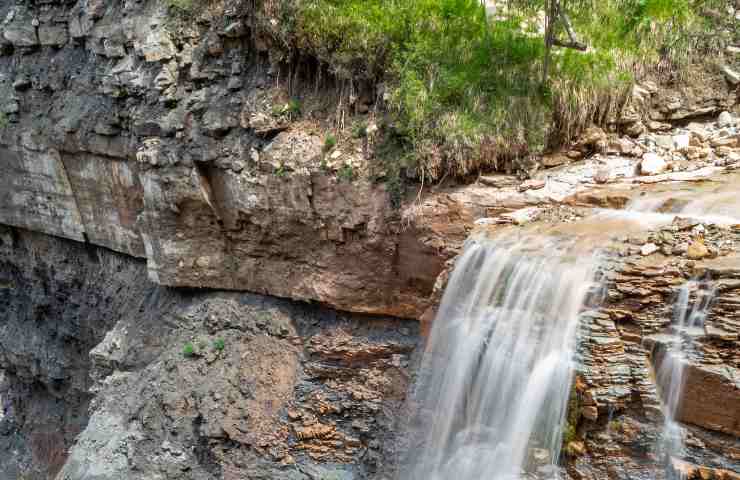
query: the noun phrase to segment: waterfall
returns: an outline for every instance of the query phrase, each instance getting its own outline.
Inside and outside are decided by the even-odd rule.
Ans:
[[[665,348],[659,361],[657,369],[657,383],[661,392],[665,421],[659,447],[669,465],[672,458],[676,458],[682,455],[684,447],[683,436],[683,430],[677,422],[680,411],[687,362],[692,348],[692,336],[703,334],[703,326],[714,296],[712,290],[708,290],[702,282],[692,280],[683,284],[679,291],[674,307],[673,320],[671,327],[672,333],[664,342]],[[692,303],[691,298],[692,291],[697,291],[696,301]],[[672,469],[668,467],[669,475]]]
[[[514,241],[469,240],[452,273],[432,329],[413,397],[415,404],[409,435],[414,444],[402,470],[403,480],[518,479],[526,471],[555,476],[572,379],[576,329],[580,310],[593,283],[595,260],[592,256],[578,256],[556,239],[530,237]]]

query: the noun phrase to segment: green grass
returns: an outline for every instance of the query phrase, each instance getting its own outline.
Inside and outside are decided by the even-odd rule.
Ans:
[[[621,106],[638,66],[654,63],[667,54],[676,59],[687,52],[693,33],[712,31],[695,13],[704,6],[718,4],[719,0],[571,0],[566,3],[575,29],[589,48],[587,52],[554,48],[547,83],[541,83],[545,51],[543,37],[537,26],[537,12],[543,9],[546,0],[512,0],[506,3],[512,7],[502,17],[488,18],[478,0],[304,0],[300,2],[269,2],[279,25],[268,28],[280,44],[292,52],[313,57],[327,68],[340,85],[361,81],[386,87],[392,134],[402,137],[406,149],[413,154],[413,167],[419,176],[436,180],[448,174],[463,176],[482,170],[506,170],[514,159],[568,142],[590,124],[604,124]],[[559,22],[557,31],[561,39],[565,37]]]

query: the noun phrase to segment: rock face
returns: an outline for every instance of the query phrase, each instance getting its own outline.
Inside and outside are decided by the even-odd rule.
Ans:
[[[0,95],[8,122],[0,131],[0,223],[91,243],[147,260],[149,277],[161,285],[244,290],[326,303],[345,310],[418,318],[427,307],[425,301],[443,264],[436,251],[417,241],[413,232],[405,233],[383,185],[361,180],[346,182],[321,168],[323,138],[286,122],[284,116],[271,111],[278,72],[272,69],[266,52],[257,52],[245,26],[250,9],[213,3],[213,16],[203,14],[197,32],[168,11],[166,2],[152,0],[119,4],[45,1],[38,12],[25,5],[5,3],[0,8],[5,55],[0,56]],[[344,154],[341,165],[351,165],[350,156]]]
[[[144,263],[103,249],[3,227],[0,251],[1,279],[0,368],[6,377],[0,394],[6,402],[0,428],[0,470],[4,478],[48,479],[57,477],[70,480],[169,477],[187,479],[258,478],[350,478],[389,474],[396,452],[395,435],[411,372],[410,364],[417,347],[418,323],[393,319],[359,317],[249,294],[216,292],[194,293],[149,284]]]
[[[693,333],[682,341],[695,345],[686,370],[682,398],[676,417],[685,431],[686,457],[705,470],[706,478],[732,478],[732,472],[740,471],[738,420],[740,416],[740,386],[737,382],[740,364],[740,351],[737,303],[740,298],[739,265],[737,253],[725,247],[740,240],[740,231],[708,226],[705,241],[714,258],[697,262],[690,260],[687,251],[673,248],[690,240],[695,221],[678,221],[648,235],[647,239],[660,245],[660,252],[643,257],[640,245],[619,247],[622,258],[604,266],[605,301],[599,309],[584,312],[581,336],[582,362],[575,386],[576,395],[570,409],[577,412],[578,435],[585,440],[585,451],[574,455],[568,463],[569,474],[576,479],[613,477],[638,478],[646,474],[662,477],[665,473],[659,448],[664,419],[659,385],[655,383],[655,369],[660,367],[665,349],[666,332],[670,332],[678,290],[690,279],[708,275],[714,281],[704,289],[696,288],[691,290],[691,304],[697,302],[714,287],[716,294],[702,333]],[[636,451],[647,452],[647,458],[636,455]]]

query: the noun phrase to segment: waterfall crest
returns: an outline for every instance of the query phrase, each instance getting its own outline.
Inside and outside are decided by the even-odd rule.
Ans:
[[[574,255],[560,239],[536,237],[511,241],[469,240],[452,273],[431,333],[414,395],[415,406],[410,427],[413,457],[405,462],[402,478],[409,480],[489,479],[520,478],[525,471],[555,475],[573,372],[573,360],[579,312],[593,283],[595,258]]]

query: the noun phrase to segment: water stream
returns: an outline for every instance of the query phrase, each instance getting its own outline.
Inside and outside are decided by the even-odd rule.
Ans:
[[[683,455],[684,447],[683,430],[678,422],[685,379],[687,362],[692,348],[692,338],[703,334],[703,326],[715,293],[704,283],[692,280],[684,284],[680,289],[675,303],[671,334],[661,342],[665,347],[658,364],[656,374],[657,383],[661,391],[665,421],[659,447],[659,453],[664,456],[667,464],[673,458],[679,458]],[[668,468],[669,474],[680,475]],[[692,292],[696,298],[692,301]]]
[[[573,371],[575,336],[579,312],[593,283],[595,257],[574,255],[561,241],[544,237],[528,237],[515,241],[470,240],[454,268],[433,327],[414,396],[417,406],[410,437],[420,444],[411,449],[416,455],[407,461],[402,479],[413,480],[517,479],[524,473],[537,471],[542,476],[555,476]]]

